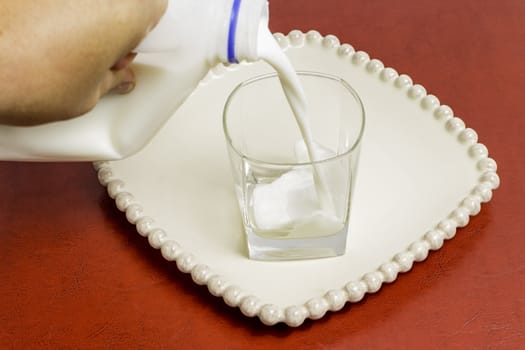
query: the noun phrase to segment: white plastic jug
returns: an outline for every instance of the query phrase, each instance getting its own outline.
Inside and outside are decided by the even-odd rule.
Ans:
[[[260,26],[268,27],[268,0],[170,0],[165,14],[158,24],[136,50],[140,53],[134,66],[137,82],[135,90],[126,95],[111,95],[103,97],[92,111],[73,119],[28,127],[20,127],[0,125],[0,160],[81,161],[108,160],[124,158],[142,149],[191,93],[210,69],[219,63],[234,63],[241,60],[257,61],[257,42]]]

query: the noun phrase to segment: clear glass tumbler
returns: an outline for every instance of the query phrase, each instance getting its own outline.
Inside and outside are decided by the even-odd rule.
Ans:
[[[230,95],[224,108],[223,123],[232,170],[233,179],[245,230],[249,257],[258,260],[286,260],[328,257],[345,254],[352,192],[355,182],[361,141],[365,123],[365,112],[359,96],[349,84],[339,77],[315,72],[298,72],[306,97],[308,122],[312,131],[314,149],[318,159],[311,161],[294,115],[286,98],[276,74],[269,74],[255,77],[239,84]]]

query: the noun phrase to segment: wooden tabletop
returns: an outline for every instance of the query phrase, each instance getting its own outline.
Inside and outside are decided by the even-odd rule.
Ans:
[[[324,34],[331,34],[408,75],[447,105],[479,134],[479,141],[487,146],[491,157],[497,161],[501,184],[488,204],[441,249],[377,293],[317,321],[308,320],[296,330],[283,325],[267,327],[229,307],[161,257],[129,224],[99,183],[90,163],[41,164],[0,162],[0,349],[272,349],[523,349],[525,340],[525,221],[523,199],[525,195],[525,2],[521,0],[385,0],[363,1],[333,0],[271,0],[271,29],[285,34],[293,29],[307,30],[315,29]]]

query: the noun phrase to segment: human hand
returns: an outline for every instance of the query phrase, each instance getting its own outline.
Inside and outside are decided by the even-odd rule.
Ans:
[[[132,51],[155,25],[167,8],[167,0],[42,0],[38,1],[21,0],[0,2],[0,83],[0,123],[16,125],[32,125],[76,117],[91,110],[102,96],[109,92],[126,93],[133,89],[135,82],[130,64],[134,57]]]

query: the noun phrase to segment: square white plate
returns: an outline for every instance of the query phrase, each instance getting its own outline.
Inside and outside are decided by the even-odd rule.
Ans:
[[[274,35],[299,70],[317,71],[340,76],[350,83],[360,95],[365,106],[367,119],[351,216],[347,253],[342,257],[303,261],[265,262],[248,260],[239,210],[236,202],[222,127],[222,110],[227,96],[238,83],[252,76],[272,71],[266,63],[243,64],[227,68],[222,65],[213,69],[187,101],[174,115],[146,148],[137,154],[124,160],[95,164],[100,181],[140,234],[147,237],[152,247],[159,249],[167,260],[175,262],[180,270],[191,274],[197,284],[206,284],[213,295],[221,296],[228,305],[239,308],[248,317],[258,316],[263,323],[269,325],[284,322],[290,326],[299,326],[306,318],[319,319],[329,310],[339,311],[346,302],[358,302],[365,294],[377,292],[383,283],[393,282],[399,273],[410,270],[414,261],[424,261],[429,251],[441,248],[443,241],[454,236],[457,228],[468,224],[470,216],[479,213],[481,203],[490,201],[493,189],[499,186],[496,162],[488,157],[487,147],[477,142],[477,133],[466,125],[420,85],[415,85],[407,75],[401,75],[361,51],[357,52],[348,44],[341,45],[335,36],[322,37],[316,30],[305,33],[294,31],[286,36],[279,34]]]

